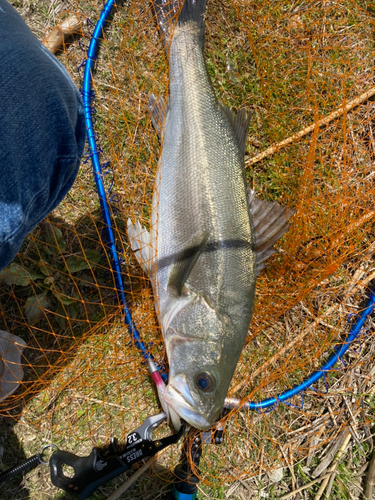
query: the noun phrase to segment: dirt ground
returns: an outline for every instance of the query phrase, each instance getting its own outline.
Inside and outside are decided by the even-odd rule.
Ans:
[[[343,121],[335,120],[321,132],[318,126],[303,143],[295,144],[246,171],[247,180],[264,198],[288,204],[295,212],[289,240],[284,242],[270,269],[259,277],[254,322],[229,394],[246,401],[270,397],[296,385],[321,366],[348,331],[348,321],[365,306],[374,277],[373,213],[371,208],[375,142],[371,139],[375,112],[372,97]],[[18,464],[51,441],[71,453],[88,454],[94,445],[104,445],[112,435],[123,438],[151,412],[159,412],[158,400],[145,368],[127,337],[108,277],[110,266],[101,260],[90,277],[90,266],[64,276],[58,263],[90,250],[93,260],[103,244],[99,204],[89,164],[84,163],[73,190],[51,219],[61,243],[57,253],[45,253],[45,227],[38,228],[27,244],[34,250],[19,262],[36,273],[41,258],[51,272],[46,274],[48,293],[53,306],[33,331],[35,363],[41,362],[40,384],[21,412],[1,410],[0,463],[3,469]],[[255,2],[250,9],[245,1],[209,2],[207,45],[207,65],[219,98],[231,107],[250,106],[253,114],[245,161],[339,108],[343,100],[339,89],[345,87],[347,102],[373,86],[373,28],[365,22],[375,11],[371,3],[337,2]],[[375,478],[374,443],[374,386],[375,324],[373,315],[338,367],[286,405],[277,403],[272,412],[237,411],[224,419],[225,437],[222,446],[205,445],[200,470],[199,499],[370,499]],[[161,360],[164,350],[156,322],[150,285],[130,254],[124,221],[129,214],[148,224],[149,206],[160,145],[146,112],[149,92],[165,93],[168,86],[167,68],[148,6],[141,4],[131,11],[132,2],[122,2],[110,23],[96,66],[94,78],[96,117],[95,129],[103,158],[115,172],[114,185],[121,202],[114,216],[117,237],[126,269],[125,278],[135,317]],[[81,63],[103,5],[102,1],[60,0],[14,0],[10,1],[40,41],[67,17],[77,15],[83,25],[56,56],[67,68],[78,88],[82,85]],[[171,492],[172,470],[179,460],[181,448],[177,445],[159,458],[157,464],[125,493],[118,497],[145,500],[167,499]],[[0,500],[48,500],[69,498],[50,483],[48,467],[41,467],[23,476],[0,485]],[[103,486],[92,496],[97,500],[107,499],[124,481],[124,475]],[[4,310],[16,328],[32,330],[16,318],[8,297]],[[47,349],[55,353],[64,344],[64,361],[45,361]],[[65,303],[53,302],[56,293],[51,276],[64,292]],[[76,309],[72,301],[79,298],[65,290],[75,290],[83,304]],[[17,289],[7,294],[25,304]],[[134,14],[133,24],[126,18],[127,8]],[[335,209],[320,199],[322,192]],[[301,84],[311,80],[307,89]]]

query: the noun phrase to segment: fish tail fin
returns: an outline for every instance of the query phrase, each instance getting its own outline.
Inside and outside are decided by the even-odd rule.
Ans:
[[[206,7],[206,0],[185,0],[178,18],[178,23],[182,24],[186,22],[195,22],[200,28],[204,29],[204,15]]]
[[[186,23],[194,22],[199,29],[203,42],[205,24],[204,19],[204,15],[206,7],[206,0],[152,0],[158,23],[164,48],[167,49],[173,27],[177,24],[181,26]]]

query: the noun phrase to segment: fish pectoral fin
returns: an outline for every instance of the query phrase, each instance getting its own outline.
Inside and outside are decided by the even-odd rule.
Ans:
[[[208,240],[210,234],[208,230],[193,237],[187,249],[182,251],[176,258],[172,265],[172,267],[168,283],[169,290],[175,292],[177,296],[181,296],[183,287]]]
[[[241,156],[245,156],[246,145],[248,132],[251,118],[251,114],[249,110],[244,108],[239,110],[236,115],[232,111],[229,107],[221,103],[220,105],[232,126],[236,136]]]
[[[248,187],[248,193],[249,209],[252,217],[255,234],[257,269],[258,272],[264,268],[264,261],[269,257],[278,251],[273,248],[274,243],[284,235],[289,228],[289,219],[294,212],[286,207],[280,206],[275,203],[256,198],[255,192]]]
[[[152,122],[155,129],[161,141],[162,138],[167,111],[167,105],[162,97],[158,97],[153,93],[149,95],[148,105],[148,109],[150,113]]]
[[[141,225],[137,220],[135,224],[132,224],[132,220],[128,219],[127,226],[127,230],[130,243],[132,249],[136,257],[144,272],[149,276],[150,276],[153,268],[155,255],[155,248],[151,245],[150,240],[150,233],[144,228]]]

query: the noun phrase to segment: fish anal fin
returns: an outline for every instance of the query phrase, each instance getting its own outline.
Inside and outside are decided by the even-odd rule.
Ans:
[[[251,118],[251,114],[249,110],[245,108],[239,110],[235,115],[229,107],[221,103],[220,104],[221,107],[228,119],[236,135],[237,141],[241,156],[245,156],[246,145],[248,132]]]
[[[150,241],[150,234],[137,220],[134,225],[131,220],[128,218],[127,226],[127,230],[130,243],[132,249],[135,254],[137,260],[141,266],[144,272],[149,276],[151,276],[154,264],[155,250]]]
[[[248,187],[248,194],[249,208],[252,218],[255,235],[257,270],[258,272],[264,268],[264,261],[278,251],[272,247],[289,229],[289,220],[293,211],[284,206],[280,206],[275,203],[256,198],[255,192]]]
[[[163,98],[161,97],[158,98],[155,94],[151,93],[149,97],[148,102],[148,108],[151,118],[153,125],[161,141],[162,138],[167,111],[167,105]]]
[[[168,282],[168,289],[173,292],[178,296],[181,296],[183,287],[199,257],[209,237],[209,231],[206,231],[202,234],[194,236],[187,248],[180,253],[172,265],[170,276]]]

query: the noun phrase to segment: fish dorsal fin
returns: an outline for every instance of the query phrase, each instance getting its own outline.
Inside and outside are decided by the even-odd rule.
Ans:
[[[245,155],[246,146],[248,131],[251,118],[251,114],[249,110],[244,108],[239,110],[235,116],[232,111],[229,107],[221,103],[220,105],[232,126],[236,136],[241,156]]]
[[[255,192],[248,187],[248,199],[250,212],[252,217],[255,234],[256,249],[257,269],[258,272],[264,268],[264,261],[278,251],[273,248],[274,243],[284,235],[289,228],[289,220],[293,212],[286,207],[280,206],[275,203],[256,198]]]
[[[172,267],[168,283],[168,288],[179,296],[181,296],[183,287],[188,278],[202,251],[207,242],[210,233],[207,231],[202,234],[194,236],[191,241],[187,249],[182,251],[176,258],[172,266]]]
[[[155,129],[160,139],[162,138],[164,127],[167,111],[167,105],[162,97],[158,97],[153,93],[149,95],[148,105],[148,109],[150,113],[152,122]]]

